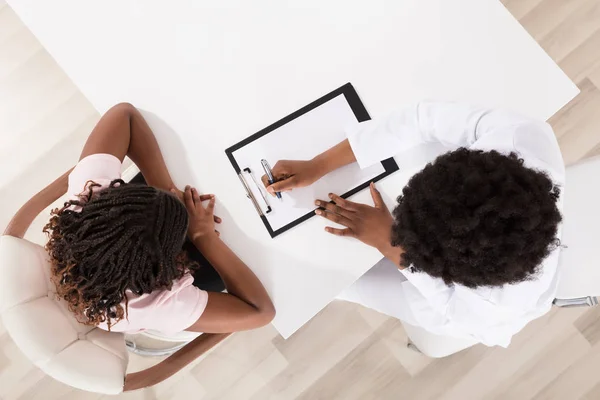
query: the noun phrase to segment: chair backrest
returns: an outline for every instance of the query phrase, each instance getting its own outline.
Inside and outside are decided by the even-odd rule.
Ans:
[[[566,173],[566,185],[564,195],[564,200],[562,244],[567,247],[561,251],[560,266],[560,279],[556,298],[568,299],[591,296],[600,296],[600,262],[597,251],[600,247],[600,156],[583,162],[567,168]]]
[[[128,358],[123,335],[119,333],[111,333],[79,323],[67,308],[64,302],[57,299],[54,286],[50,280],[50,265],[46,251],[40,246],[23,239],[3,235],[0,239],[0,314],[6,330],[20,349],[33,363],[47,374],[66,384],[83,390],[107,394],[116,394],[123,391]]]

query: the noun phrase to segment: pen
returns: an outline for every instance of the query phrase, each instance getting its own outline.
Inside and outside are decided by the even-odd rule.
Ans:
[[[269,184],[271,184],[275,183],[275,180],[270,167],[267,161],[268,160],[262,159],[261,162],[263,168],[267,177]],[[281,199],[282,197],[280,192],[275,193],[278,199]]]

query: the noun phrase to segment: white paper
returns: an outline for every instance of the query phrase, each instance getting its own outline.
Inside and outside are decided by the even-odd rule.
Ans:
[[[347,127],[358,122],[344,95],[339,95],[333,99],[267,134],[234,152],[233,155],[241,169],[249,167],[258,180],[264,173],[261,162],[265,158],[273,168],[278,160],[309,160],[347,138],[345,132]],[[380,163],[366,169],[361,170],[356,162],[330,173],[309,187],[298,189],[282,194],[282,200],[270,196],[267,200],[273,211],[265,216],[274,231],[292,222],[315,209],[314,203],[316,199],[328,200],[328,193],[343,194],[383,173],[385,169]],[[250,180],[249,185],[255,185]]]

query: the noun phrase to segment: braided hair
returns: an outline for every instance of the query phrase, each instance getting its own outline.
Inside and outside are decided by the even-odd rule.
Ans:
[[[144,185],[126,184],[121,180],[115,180],[105,190],[93,191],[98,184],[89,181],[79,199],[66,202],[62,208],[53,210],[51,219],[44,229],[50,238],[46,246],[52,261],[51,275],[59,297],[65,300],[80,322],[89,325],[107,323],[108,327],[127,316],[127,290],[139,296],[160,289],[171,289],[174,280],[182,278],[194,265],[187,261],[181,251],[188,225],[188,216],[184,205],[172,194]],[[78,212],[74,207],[82,208]]]

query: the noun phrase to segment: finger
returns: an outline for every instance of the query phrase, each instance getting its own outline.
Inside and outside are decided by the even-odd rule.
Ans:
[[[278,161],[272,169],[272,173],[275,178],[281,178],[288,175],[292,175],[293,171],[291,170],[289,161],[287,160],[280,160],[282,161]]]
[[[192,188],[192,193],[193,199],[195,206],[196,210],[202,215],[204,212],[205,211],[202,205],[202,202],[199,194],[195,188]]]
[[[195,188],[192,188],[192,196],[195,204],[197,204],[201,203],[201,200],[199,194]]]
[[[214,195],[210,195],[212,196],[206,208],[206,212],[211,215],[213,214],[216,200]]]
[[[353,202],[348,200],[344,199],[336,194],[330,193],[328,197],[338,205],[343,208],[350,211],[355,211],[359,208],[359,204]]]
[[[270,184],[268,180],[268,177],[265,175],[264,174],[261,178],[261,180],[263,184],[266,187],[264,188],[268,188],[268,187]]]
[[[380,193],[375,186],[376,185],[372,182],[371,181],[370,188],[371,194],[376,208],[381,208],[385,207],[385,204]]]
[[[353,227],[353,224],[351,220],[341,215],[332,212],[328,212],[324,210],[319,209],[315,211],[316,214],[336,223],[342,225],[346,227],[351,228]]]
[[[332,213],[338,214],[347,218],[351,218],[351,216],[352,212],[345,209],[344,208],[333,203],[320,200],[316,200],[314,204]]]
[[[297,187],[297,180],[295,176],[292,176],[288,178],[287,179],[276,182],[271,185],[267,187],[267,191],[272,194],[276,192],[283,192],[290,191],[296,187]]]
[[[195,209],[191,188],[190,186],[186,186],[184,193],[184,203],[189,213]]]
[[[223,220],[219,217],[217,216],[213,216],[215,217],[213,218],[215,223],[221,223],[222,221]]]
[[[192,188],[192,194],[194,195],[194,199],[197,206],[199,204],[202,202],[210,200],[214,195],[210,194],[206,194],[200,195],[195,188]]]
[[[341,229],[339,229],[331,227],[326,227],[325,230],[329,233],[339,236],[351,237],[355,237],[355,234],[353,230],[349,228]]]

